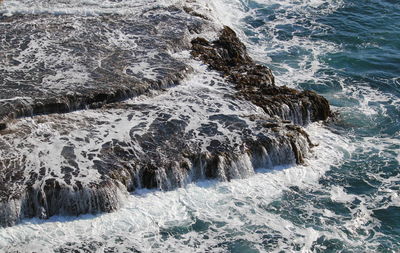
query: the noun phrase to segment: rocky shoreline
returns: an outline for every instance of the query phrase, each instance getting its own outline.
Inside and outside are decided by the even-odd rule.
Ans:
[[[123,56],[102,49],[100,43],[93,57],[82,56],[78,49],[87,50],[87,46],[77,47],[75,57],[85,59],[85,66],[91,66],[106,51],[110,61],[102,68],[94,67],[89,71],[90,76],[83,90],[79,81],[67,87],[61,87],[56,97],[34,86],[28,87],[29,97],[34,97],[33,101],[47,101],[42,103],[4,97],[0,111],[3,121],[0,127],[0,225],[5,226],[14,225],[22,219],[32,217],[47,218],[57,214],[70,215],[115,211],[123,205],[124,195],[141,188],[152,188],[170,190],[198,180],[215,179],[226,181],[236,178],[244,178],[254,174],[256,168],[271,168],[278,165],[302,164],[313,146],[306,132],[302,127],[314,121],[325,120],[331,115],[328,102],[322,97],[311,91],[300,91],[275,85],[272,73],[267,67],[258,65],[248,55],[246,49],[232,29],[225,27],[220,31],[217,39],[212,41],[199,37],[189,41],[205,27],[208,19],[192,11],[173,7],[162,10],[151,10],[142,15],[143,20],[128,20],[110,16],[101,17],[101,22],[109,22],[108,26],[117,27],[134,37],[136,47],[123,49],[121,44],[115,49],[124,52]],[[172,57],[171,49],[175,52],[190,50],[192,57],[205,63],[210,70],[206,71],[202,66],[188,56],[183,60]],[[138,60],[147,62],[151,69],[126,69]],[[42,80],[40,64],[30,70],[32,80]],[[0,88],[13,84],[10,78],[18,72],[2,72],[5,81]],[[39,24],[41,19],[57,23],[61,21],[51,16],[29,17]],[[140,25],[154,24],[149,34],[141,34],[144,28]],[[4,17],[0,21],[1,25],[15,25],[16,20],[11,21]],[[120,101],[141,94],[153,95],[146,98]],[[93,20],[84,17],[84,22],[90,30]],[[155,74],[148,78],[142,75],[150,71]],[[98,108],[93,110],[70,111],[84,108]],[[72,17],[64,16],[62,23]],[[35,115],[31,118],[14,118]],[[73,40],[68,40],[65,45],[71,44]],[[66,38],[68,32],[59,36]],[[164,92],[151,92],[160,89]],[[17,96],[25,97],[26,93]]]
[[[98,108],[105,104],[121,101],[147,93],[152,90],[164,89],[178,84],[191,70],[190,66],[172,56],[171,52],[181,51],[189,48],[189,37],[191,33],[201,31],[206,24],[204,20],[188,14],[183,10],[175,7],[165,8],[149,9],[139,17],[107,14],[99,17],[85,16],[41,14],[16,14],[9,17],[0,13],[0,41],[4,42],[0,46],[0,129],[5,129],[12,119],[43,114],[63,113],[90,108]],[[171,27],[163,25],[171,23]]]
[[[331,114],[328,101],[314,92],[310,91],[300,91],[286,87],[280,87],[275,85],[274,77],[270,69],[264,66],[256,64],[247,53],[245,45],[241,43],[234,31],[230,28],[225,26],[220,33],[218,40],[210,42],[203,38],[197,38],[192,41],[192,55],[199,58],[213,69],[219,71],[225,76],[227,80],[235,84],[238,91],[238,98],[246,99],[259,106],[271,117],[278,116],[283,120],[290,120],[293,124],[305,125],[311,122],[321,120],[326,120]],[[281,110],[286,107],[288,107],[287,111]]]

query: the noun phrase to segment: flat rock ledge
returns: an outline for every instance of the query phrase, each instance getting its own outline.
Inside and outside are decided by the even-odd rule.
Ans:
[[[201,66],[193,70],[198,78],[190,79],[179,87],[170,88],[160,95],[142,100],[119,101],[94,109],[61,114],[44,115],[16,120],[6,128],[0,124],[0,225],[5,226],[14,225],[22,219],[32,217],[47,218],[57,214],[72,215],[115,211],[120,208],[127,193],[142,188],[155,188],[163,190],[171,190],[199,180],[216,179],[224,181],[252,176],[257,168],[272,168],[279,165],[302,164],[313,146],[303,126],[313,121],[326,120],[331,114],[328,102],[322,97],[311,91],[300,91],[275,85],[273,75],[267,67],[256,64],[248,55],[245,47],[230,28],[224,27],[218,40],[210,42],[203,38],[197,38],[191,41],[193,57],[202,61],[213,71],[204,71]]]
[[[37,14],[15,14],[11,16],[0,14],[0,95],[0,130],[4,130],[13,119],[43,114],[62,113],[91,108],[98,108],[105,104],[121,101],[157,90],[164,89],[176,85],[191,72],[191,67],[173,56],[173,52],[179,52],[190,49],[190,34],[201,32],[208,23],[205,19],[188,13],[183,9],[171,6],[150,8],[139,15],[110,14],[81,16],[64,14],[56,15],[47,13]]]

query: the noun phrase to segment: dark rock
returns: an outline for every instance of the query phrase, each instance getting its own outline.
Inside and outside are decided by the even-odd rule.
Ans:
[[[227,79],[235,84],[238,91],[238,97],[244,98],[261,107],[270,116],[278,116],[285,120],[290,120],[294,123],[303,125],[307,124],[311,121],[325,120],[332,115],[329,105],[326,99],[312,91],[300,91],[286,87],[281,87],[275,86],[274,77],[270,69],[264,66],[256,64],[248,55],[245,46],[239,39],[233,30],[228,27],[225,27],[220,33],[219,39],[213,42],[209,42],[203,38],[197,38],[192,41],[192,55],[200,59],[210,66],[210,68],[220,71]],[[284,110],[285,106],[288,110]]]
[[[169,7],[157,7],[139,15],[110,14],[81,16],[77,15],[53,15],[48,13],[36,14],[16,14],[10,17],[3,16],[0,20],[0,41],[5,42],[0,44],[0,130],[6,128],[6,123],[15,118],[41,114],[64,113],[87,108],[97,108],[105,104],[121,101],[157,89],[161,89],[176,85],[191,71],[190,66],[172,56],[173,52],[190,49],[190,43],[187,38],[190,33],[201,31],[206,21],[202,18],[193,18],[194,12],[190,15],[181,9]]]
[[[245,46],[239,39],[234,31],[230,27],[225,27],[220,33],[219,39],[213,42],[209,42],[203,38],[197,38],[192,41],[192,55],[197,58],[199,58],[207,64],[213,69],[220,71],[231,81],[238,85],[267,86],[274,85],[274,78],[271,71],[267,67],[255,64],[248,54]]]
[[[0,112],[8,119],[20,116],[58,112],[66,112],[83,107],[97,107],[104,103],[109,103],[100,109],[56,115],[36,116],[31,119],[20,119],[13,121],[9,131],[2,131],[0,138],[0,224],[4,226],[13,225],[22,218],[33,217],[47,218],[56,214],[76,215],[86,213],[109,212],[120,208],[123,194],[143,187],[170,190],[198,180],[215,179],[223,181],[251,176],[257,168],[271,168],[278,165],[301,164],[313,145],[303,128],[294,124],[305,125],[310,121],[323,120],[330,115],[329,106],[325,99],[313,92],[275,86],[273,75],[268,68],[257,64],[249,57],[244,46],[230,28],[223,29],[218,40],[211,42],[199,38],[192,41],[192,54],[223,74],[231,82],[209,81],[207,88],[193,86],[181,87],[160,97],[148,98],[148,102],[122,102],[121,99],[146,92],[152,89],[161,89],[179,82],[186,71],[186,65],[169,54],[169,50],[189,49],[190,44],[184,42],[188,22],[200,28],[205,19],[185,16],[186,11],[171,7],[166,10],[176,15],[164,15],[157,8],[149,10],[141,18],[109,15],[79,18],[89,35],[82,45],[69,36],[75,29],[66,27],[72,22],[68,16],[19,16],[21,24],[32,19],[37,25],[31,33],[39,38],[45,34],[58,33],[62,37],[71,39],[60,47],[52,48],[52,52],[68,47],[76,58],[89,68],[90,80],[85,83],[48,93],[43,92],[43,79],[58,69],[44,69],[41,63],[23,75],[2,71],[1,75],[25,78],[23,83],[0,83],[0,95],[3,100]],[[115,27],[135,37],[139,47],[131,51],[120,47],[110,48],[104,41],[105,31],[112,32]],[[141,73],[133,71],[123,72],[126,67],[143,61],[153,66],[156,74],[155,80],[149,80]],[[8,33],[10,37],[17,38],[31,28],[28,24]],[[28,94],[28,98],[14,97],[11,91],[14,84],[25,88],[19,96]],[[28,46],[30,38],[23,37],[16,53],[22,51]],[[13,17],[0,20],[0,26],[12,28]],[[92,62],[91,57],[104,59],[104,66],[100,68]],[[259,113],[253,104],[262,108],[266,113]],[[65,68],[66,61],[56,68]],[[147,56],[148,51],[152,51],[153,57]],[[210,92],[210,86],[218,92]],[[89,55],[79,56],[87,51]],[[72,96],[67,90],[75,92]]]
[[[314,121],[321,120],[325,120],[329,118],[327,117],[333,116],[332,112],[330,111],[330,107],[328,101],[323,97],[312,91],[305,91],[301,93],[303,99],[305,99],[307,103],[308,101],[310,108],[311,106],[310,111],[312,112],[312,116]]]

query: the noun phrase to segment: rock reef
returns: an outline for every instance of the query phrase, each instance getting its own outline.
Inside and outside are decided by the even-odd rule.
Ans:
[[[0,40],[11,42],[32,28],[32,36],[40,36],[35,41],[58,41],[25,51],[36,43],[21,40],[16,50],[9,48],[0,51],[3,66],[0,70],[1,81],[0,115],[3,120],[0,126],[0,225],[10,226],[24,218],[33,217],[47,218],[57,214],[73,215],[113,211],[119,209],[127,193],[142,188],[169,190],[200,180],[209,179],[228,180],[252,176],[257,168],[271,168],[278,165],[302,164],[313,146],[302,126],[314,121],[326,120],[330,113],[329,104],[324,98],[311,91],[300,91],[275,85],[273,75],[267,67],[256,64],[249,56],[244,46],[231,28],[223,27],[216,41],[210,41],[197,35],[207,26],[208,18],[187,8],[169,7],[148,10],[133,20],[123,16],[83,17],[72,22],[73,17],[66,15],[22,15],[17,18],[0,17],[0,28],[13,34],[0,34]],[[74,79],[79,71],[69,73],[77,64],[85,70],[80,79]],[[59,63],[50,61],[57,59],[64,49],[69,56]],[[77,25],[92,33],[87,38],[75,29]],[[192,56],[178,53],[189,49]],[[147,94],[131,100],[121,101],[141,94]],[[45,56],[32,54],[41,50]],[[122,44],[117,43],[119,36],[124,39]],[[48,71],[46,66],[57,66]],[[26,26],[19,26],[19,22],[25,22]],[[118,37],[114,31],[122,32]],[[62,23],[63,29],[57,29]],[[207,67],[200,64],[201,60]]]
[[[204,21],[200,18],[195,18],[179,8],[159,8],[148,9],[138,17],[114,14],[106,14],[99,16],[88,16],[41,14],[15,14],[10,17],[0,14],[0,129],[4,129],[9,121],[16,118],[51,113],[63,113],[86,108],[97,108],[104,104],[123,100],[146,93],[150,90],[166,88],[178,84],[190,71],[190,66],[172,56],[173,52],[181,51],[188,48],[190,33],[201,31]]]
[[[234,31],[230,28],[225,26],[220,33],[218,40],[210,42],[203,38],[197,38],[192,41],[192,55],[200,59],[210,66],[211,68],[221,72],[228,80],[235,84],[238,91],[238,97],[248,100],[261,107],[270,117],[277,116],[284,120],[289,120],[296,124],[304,125],[314,121],[325,120],[331,115],[329,104],[326,99],[312,91],[300,91],[286,87],[279,87],[275,85],[274,77],[270,69],[265,66],[259,65],[254,62],[247,53],[245,45],[239,39]]]

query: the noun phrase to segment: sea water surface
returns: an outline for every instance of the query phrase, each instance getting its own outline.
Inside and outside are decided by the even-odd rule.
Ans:
[[[34,219],[26,220],[20,225],[0,230],[0,249],[11,252],[381,252],[400,252],[400,0],[259,0],[255,1],[233,0],[216,0],[209,3],[218,19],[223,23],[232,26],[247,45],[252,57],[273,69],[278,85],[314,90],[327,97],[337,114],[337,120],[327,126],[316,123],[306,127],[313,141],[319,144],[305,166],[300,166],[261,170],[250,178],[228,182],[206,181],[168,192],[142,190],[128,197],[124,208],[115,213],[99,215],[85,215],[78,217],[54,217],[46,221]]]

